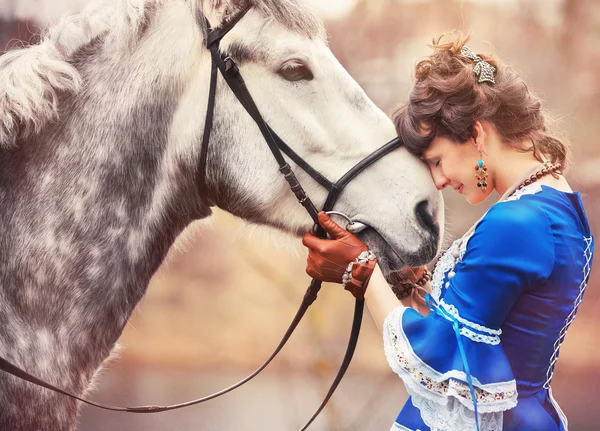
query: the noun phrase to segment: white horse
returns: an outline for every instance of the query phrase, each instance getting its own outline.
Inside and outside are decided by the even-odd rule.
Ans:
[[[209,216],[211,211],[200,199],[196,178],[209,87],[210,55],[204,46],[203,15],[214,28],[250,1],[253,7],[222,41],[220,47],[236,61],[265,120],[292,148],[328,178],[335,180],[353,165],[394,136],[393,124],[368,98],[327,49],[322,24],[294,0],[124,0],[115,5],[99,4],[52,27],[39,45],[7,53],[0,60],[0,356],[48,382],[82,395],[111,350],[173,240],[191,221]],[[423,164],[400,148],[361,174],[343,192],[335,208],[370,226],[360,235],[379,256],[384,272],[390,277],[403,266],[421,264],[433,258],[439,248],[442,200]],[[222,208],[245,219],[296,234],[309,230],[312,222],[288,188],[254,122],[219,77],[214,125],[208,157],[206,197]],[[0,372],[0,430],[73,430],[76,424],[77,402]],[[316,205],[323,205],[326,191],[299,169],[294,169]]]

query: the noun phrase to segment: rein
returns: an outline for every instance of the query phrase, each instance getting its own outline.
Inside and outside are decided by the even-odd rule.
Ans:
[[[219,45],[222,38],[243,18],[250,8],[246,8],[217,29],[212,29],[206,17],[202,17],[208,30],[205,47],[210,50],[212,61],[208,105],[197,176],[197,181],[201,199],[210,206],[206,192],[206,170],[208,149],[213,122],[218,74],[220,73],[231,90],[257,125],[279,166],[279,170],[283,175],[299,202],[306,210],[315,223],[314,230],[317,236],[326,239],[326,234],[317,221],[318,210],[306,193],[283,155],[287,155],[290,159],[329,192],[322,211],[332,210],[339,196],[347,184],[369,166],[401,145],[397,137],[377,150],[355,165],[335,183],[331,182],[306,162],[286,144],[270,127],[264,120],[250,94],[235,62],[228,56],[220,52]],[[85,399],[48,383],[30,374],[4,359],[0,356],[0,369],[21,379],[75,399],[89,405],[106,410],[134,413],[156,413],[183,408],[211,400],[232,391],[251,380],[265,368],[283,348],[309,307],[316,299],[322,282],[313,278],[304,296],[300,308],[276,349],[265,363],[244,379],[218,392],[192,401],[166,406],[154,406],[116,407]],[[300,431],[306,430],[325,406],[341,381],[352,359],[358,341],[364,308],[364,299],[356,299],[352,327],[345,356],[337,374],[321,405]]]

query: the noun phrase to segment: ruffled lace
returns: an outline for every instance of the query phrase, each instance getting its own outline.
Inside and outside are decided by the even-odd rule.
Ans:
[[[387,318],[384,327],[384,343],[386,356],[391,367],[403,380],[415,406],[419,409],[424,422],[433,430],[475,430],[475,424],[472,399],[469,387],[466,383],[467,377],[463,371],[452,370],[442,374],[423,362],[413,351],[405,335],[401,325],[403,312],[407,309],[398,306]],[[517,403],[516,381],[483,384],[474,376],[473,381],[479,414],[480,431],[496,431],[502,429],[503,411],[513,408]]]
[[[442,255],[437,261],[432,275],[431,286],[431,296],[437,301],[440,299],[443,288],[447,288],[449,284],[447,281],[444,287],[444,281],[447,273],[456,266],[454,265],[462,260],[467,248],[467,244],[474,232],[473,232],[461,240],[461,238],[455,240],[452,244]],[[458,259],[454,258],[455,251],[458,255]]]
[[[454,267],[455,261],[453,254],[458,248],[459,244],[459,240],[455,240],[452,244],[441,256],[436,263],[432,274],[431,285],[431,295],[436,301],[440,299],[444,280],[446,273],[450,271]]]
[[[465,408],[455,399],[449,399],[445,407],[441,409],[439,404],[427,398],[413,395],[412,402],[419,409],[424,422],[430,427],[431,431],[472,431],[476,430],[474,415],[473,411]],[[501,431],[503,426],[503,412],[484,413],[479,413],[479,425],[481,431]]]

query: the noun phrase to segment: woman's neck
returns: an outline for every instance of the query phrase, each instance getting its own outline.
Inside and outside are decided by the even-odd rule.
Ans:
[[[514,152],[510,151],[495,160],[501,160],[501,166],[495,165],[493,171],[493,177],[496,191],[502,196],[511,187],[521,180],[523,180],[523,176],[533,169],[537,166],[542,167],[541,162],[534,158],[531,152],[524,153]],[[561,175],[557,178],[551,175],[547,175],[536,181],[539,184],[544,184],[562,191],[569,192],[573,192],[565,178]]]
[[[538,160],[534,158],[532,153],[521,153],[514,151],[506,151],[499,157],[494,159],[498,161],[493,168],[492,173],[496,191],[502,196],[509,188],[521,180],[526,174],[537,166],[541,168],[541,164]]]

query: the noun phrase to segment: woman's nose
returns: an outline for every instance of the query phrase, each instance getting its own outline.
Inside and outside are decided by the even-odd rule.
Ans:
[[[442,190],[443,189],[448,185],[450,181],[448,178],[441,174],[435,174],[433,179],[436,186],[438,190]]]

